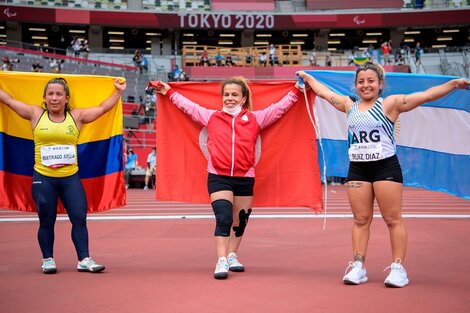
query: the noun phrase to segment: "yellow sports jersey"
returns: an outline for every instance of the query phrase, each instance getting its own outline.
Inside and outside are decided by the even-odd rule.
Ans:
[[[71,114],[66,112],[64,121],[57,123],[50,120],[46,110],[42,115],[33,131],[33,135],[35,147],[35,162],[34,169],[40,174],[51,177],[64,177],[72,175],[78,171],[77,154],[77,146],[79,131]]]

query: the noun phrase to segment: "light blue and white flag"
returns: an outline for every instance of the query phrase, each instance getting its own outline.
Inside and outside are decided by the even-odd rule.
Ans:
[[[397,152],[402,168],[404,179],[404,185],[419,187],[451,194],[470,200],[470,90],[456,90],[441,99],[427,103],[409,112],[400,114],[396,128],[400,128],[397,140]],[[327,167],[326,172],[327,176],[335,176],[346,177],[349,163],[347,151],[348,147],[347,138],[346,114],[338,111],[326,101],[317,96],[315,102],[322,138],[322,143]],[[424,75],[401,73],[386,73],[385,84],[383,92],[384,97],[393,94],[408,94],[425,90],[429,88],[443,83],[456,77],[437,75]],[[354,82],[355,72],[321,71],[305,71],[338,94],[350,96],[355,96]]]

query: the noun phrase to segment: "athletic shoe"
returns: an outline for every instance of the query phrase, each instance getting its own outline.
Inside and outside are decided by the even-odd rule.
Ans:
[[[97,264],[94,260],[89,257],[86,258],[85,258],[81,261],[79,261],[77,265],[77,270],[80,272],[88,272],[97,273],[102,271],[106,268],[105,267],[104,265]]]
[[[144,190],[148,190],[148,186],[146,186],[142,189]]]
[[[226,279],[228,276],[229,266],[226,258],[224,257],[220,257],[216,265],[216,267],[214,273],[214,277],[217,279]]]
[[[232,252],[228,255],[228,257],[227,258],[229,266],[229,270],[235,272],[244,272],[245,269],[243,265],[238,261],[236,253]]]
[[[345,273],[347,272],[350,267],[352,269],[343,277],[343,281],[345,284],[356,285],[367,282],[368,280],[366,270],[363,265],[363,263],[359,261],[354,261],[356,262],[349,262],[349,266],[346,268]]]
[[[390,273],[385,280],[384,283],[387,287],[396,287],[401,288],[407,285],[409,282],[406,271],[402,265],[400,259],[398,259],[394,262],[383,271],[385,271],[390,268]]]
[[[50,258],[43,259],[42,270],[44,274],[53,274],[57,272],[57,269],[55,261],[52,257],[48,257]]]

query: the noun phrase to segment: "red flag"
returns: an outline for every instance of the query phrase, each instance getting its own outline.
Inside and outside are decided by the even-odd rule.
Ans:
[[[254,206],[286,206],[291,207],[306,206],[318,211],[322,209],[322,194],[315,133],[307,112],[304,98],[302,95],[289,111],[278,121],[261,131],[261,147],[260,160],[256,167],[254,195]],[[203,128],[175,106],[168,97],[159,95],[158,99],[157,122],[157,199],[199,203],[210,203],[207,187],[207,161],[200,147],[200,136]],[[211,109],[222,109],[221,83],[171,83],[172,88],[194,102]],[[254,110],[262,109],[280,100],[293,87],[293,82],[256,82],[249,84],[253,95]],[[310,94],[309,102],[313,103],[314,95]]]

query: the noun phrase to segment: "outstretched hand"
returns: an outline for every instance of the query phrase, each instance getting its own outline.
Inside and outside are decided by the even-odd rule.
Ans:
[[[147,88],[154,88],[155,92],[160,93],[158,94],[166,95],[166,94],[171,87],[168,84],[161,81],[159,81],[155,83],[151,82],[153,83]]]
[[[456,84],[456,89],[470,89],[470,81],[466,79],[462,78],[455,80]]]
[[[126,82],[125,78],[121,77],[117,77],[114,82],[114,85],[117,90],[118,91],[122,94],[125,90],[127,85],[126,86]]]

